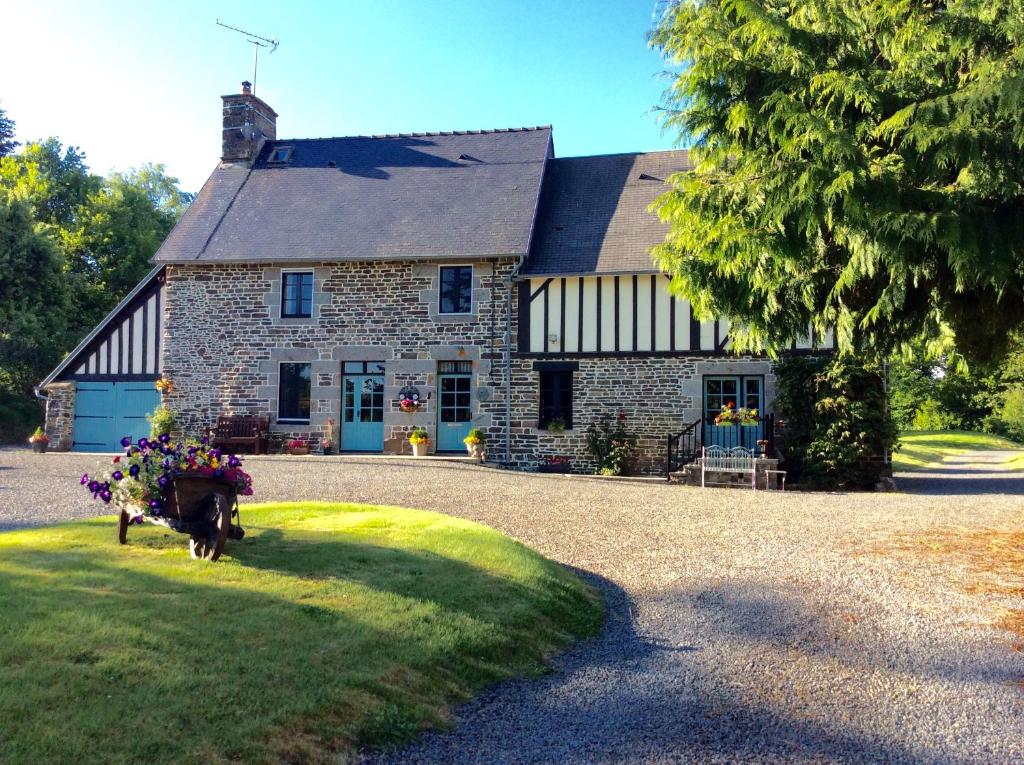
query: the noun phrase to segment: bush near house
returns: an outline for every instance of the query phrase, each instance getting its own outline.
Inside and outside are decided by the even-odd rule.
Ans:
[[[24,397],[0,390],[0,444],[24,444],[25,440],[44,419],[44,409],[40,402],[34,399]]]
[[[774,404],[776,414],[785,424],[779,443],[792,481],[820,488],[870,488],[877,482],[885,466],[881,458],[897,444],[898,431],[888,410],[882,370],[878,364],[850,356],[828,357],[790,357],[782,360],[776,367],[778,394]]]

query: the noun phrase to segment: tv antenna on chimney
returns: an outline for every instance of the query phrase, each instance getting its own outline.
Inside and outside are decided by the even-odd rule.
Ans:
[[[252,93],[256,95],[256,79],[258,63],[258,54],[260,48],[269,48],[268,53],[272,53],[279,47],[279,40],[267,38],[255,34],[223,23],[217,18],[216,24],[229,30],[237,32],[245,36],[248,42],[253,45],[254,58],[253,62]]]

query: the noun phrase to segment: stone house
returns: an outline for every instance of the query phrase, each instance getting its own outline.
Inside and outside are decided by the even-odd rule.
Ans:
[[[729,354],[728,322],[693,320],[686,302],[669,294],[667,277],[652,266],[649,252],[666,231],[647,206],[663,191],[670,174],[689,168],[686,151],[556,159],[550,127],[320,139],[277,139],[275,112],[243,83],[242,93],[223,97],[222,160],[154,258],[155,269],[38,387],[47,398],[46,425],[52,448],[112,452],[123,434],[146,435],[145,415],[161,402],[152,384],[161,375],[175,385],[162,399],[190,433],[202,432],[222,413],[270,415],[272,431],[316,443],[333,422],[341,451],[408,453],[407,434],[415,427],[427,428],[436,452],[459,451],[471,426],[487,431],[489,458],[529,470],[552,455],[569,458],[577,469],[589,466],[584,434],[591,421],[622,416],[638,436],[641,468],[654,472],[663,464],[667,437],[694,423],[706,443],[717,438],[708,421],[727,401],[769,412],[774,381],[768,360]],[[830,338],[806,338],[794,344],[801,349],[830,345]]]

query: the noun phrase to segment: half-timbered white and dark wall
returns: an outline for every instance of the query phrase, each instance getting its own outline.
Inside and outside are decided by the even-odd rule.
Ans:
[[[165,274],[161,267],[150,273],[62,362],[40,386],[47,398],[47,431],[52,449],[108,452],[120,449],[119,441],[125,434],[137,438],[150,434],[147,417],[160,403],[154,384],[161,371],[162,340],[164,329]]]
[[[591,468],[585,444],[586,427],[604,418],[624,419],[627,429],[638,436],[638,462],[644,472],[658,472],[663,468],[667,437],[695,423],[705,443],[721,437],[709,424],[725,403],[757,409],[762,416],[769,411],[776,392],[771,362],[758,356],[738,357],[732,353],[728,319],[697,320],[687,301],[672,294],[669,277],[654,268],[649,250],[664,238],[665,229],[648,209],[672,173],[689,169],[686,152],[660,152],[652,154],[562,159],[549,162],[534,240],[518,285],[518,332],[513,374],[513,459],[527,466],[554,457],[568,458],[575,468]],[[832,336],[816,337],[812,332],[794,340],[793,349],[804,352],[831,347]],[[753,427],[746,432],[751,447],[758,437]]]

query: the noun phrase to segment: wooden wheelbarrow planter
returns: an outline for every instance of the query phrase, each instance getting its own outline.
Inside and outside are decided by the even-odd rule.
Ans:
[[[240,524],[232,524],[231,520],[238,517],[237,489],[235,485],[211,476],[199,474],[178,474],[173,477],[167,491],[167,500],[160,516],[141,516],[148,522],[166,527],[190,537],[189,546],[191,557],[216,561],[220,556],[228,538],[240,540],[245,534]],[[123,545],[127,540],[127,531],[134,515],[122,506],[119,517],[118,540]]]

